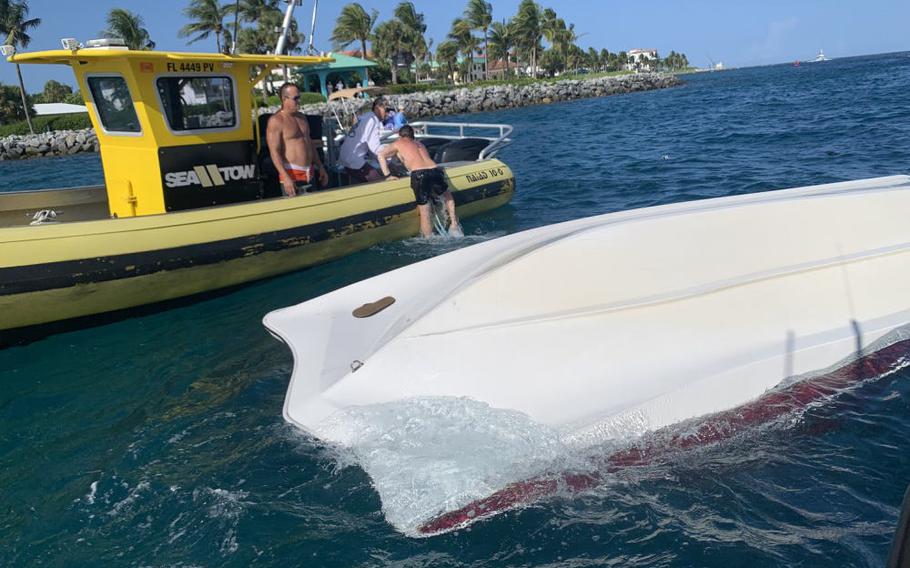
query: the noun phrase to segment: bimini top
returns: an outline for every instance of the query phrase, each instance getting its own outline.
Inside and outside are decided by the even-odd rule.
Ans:
[[[50,50],[17,54],[7,57],[7,62],[37,64],[70,64],[76,61],[101,61],[119,59],[129,60],[134,59],[166,61],[201,61],[217,63],[241,62],[249,64],[280,65],[319,65],[333,62],[334,58],[319,56],[264,55],[246,54],[228,55],[217,53],[195,53],[117,49],[88,48],[76,50]]]

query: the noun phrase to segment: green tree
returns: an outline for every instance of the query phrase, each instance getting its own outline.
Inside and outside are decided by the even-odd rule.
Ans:
[[[283,19],[283,13],[278,9],[265,6],[259,14],[256,21],[256,28],[241,28],[238,35],[238,51],[242,53],[255,54],[266,54],[273,53],[278,40]],[[298,30],[296,21],[292,19],[290,31],[286,40],[285,48],[287,53],[297,53],[301,51],[300,44],[306,39]]]
[[[629,64],[629,58],[627,52],[621,50],[616,56],[615,64],[617,70],[623,69],[625,65]]]
[[[25,116],[19,89],[13,86],[0,84],[0,124],[8,124],[24,120]]]
[[[551,8],[547,8],[540,11],[539,20],[540,30],[542,35],[550,44],[551,48],[557,46],[560,32],[565,28],[565,22],[557,16],[556,12]]]
[[[542,70],[549,76],[555,75],[562,67],[564,61],[561,54],[556,49],[551,47],[550,49],[547,49],[541,54],[539,64]]]
[[[568,72],[571,67],[569,60],[569,55],[572,47],[579,37],[574,30],[574,24],[567,24],[563,19],[558,17],[554,10],[547,8],[541,14],[541,21],[540,26],[543,37],[547,39],[553,49],[557,51],[561,56],[562,60],[560,66],[561,70]]]
[[[580,63],[584,58],[577,54],[581,51],[575,43],[580,37],[575,31],[575,27],[574,23],[569,23],[562,32],[560,39],[565,61],[565,68],[567,72],[570,69],[577,69]],[[572,63],[570,58],[574,55],[575,59]]]
[[[28,18],[29,7],[27,1],[23,0],[18,1],[0,0],[0,31],[6,34],[5,44],[20,47],[27,47],[31,40],[29,31],[37,27],[41,22],[40,18]],[[30,116],[30,111],[19,64],[16,62],[15,66],[19,83],[22,106],[22,113],[27,121],[30,132],[34,133],[33,127]]]
[[[457,62],[459,48],[456,42],[451,40],[440,42],[436,49],[436,61],[445,67],[447,73],[446,78],[452,77],[454,82],[454,72]]]
[[[63,102],[70,104],[80,105],[84,105],[85,102],[81,93],[79,90],[75,90],[75,91],[69,94],[64,98]]]
[[[599,55],[596,49],[592,47],[589,47],[585,58],[585,66],[592,70],[598,70],[599,64]]]
[[[235,10],[233,4],[221,4],[216,0],[191,0],[190,4],[184,10],[184,15],[192,21],[184,26],[178,32],[178,37],[188,37],[193,36],[188,43],[193,43],[207,38],[212,34],[215,38],[217,52],[221,53],[225,50],[229,50],[230,42],[230,35],[228,30],[224,25],[224,19]]]
[[[515,36],[512,22],[507,22],[504,20],[501,22],[495,22],[491,24],[487,56],[488,54],[488,67],[492,60],[504,60],[506,65],[504,73],[504,77],[511,73],[511,52],[515,44]]]
[[[369,15],[359,3],[351,3],[344,6],[336,21],[331,40],[335,46],[339,50],[356,41],[360,42],[362,58],[367,58],[367,53],[366,41],[370,40],[373,28],[378,19],[378,12],[374,9]]]
[[[280,11],[278,0],[240,0],[239,7],[235,2],[234,6],[238,6],[238,13],[239,18],[245,22],[258,22],[261,17],[271,12]]]
[[[394,13],[396,19],[401,23],[405,33],[403,40],[404,46],[404,62],[409,65],[411,61],[417,61],[419,70],[419,63],[425,59],[429,50],[424,34],[427,28],[423,14],[418,12],[412,2],[400,2],[396,7]]]
[[[603,47],[599,53],[598,60],[599,71],[607,71],[609,67],[611,56],[610,52]]]
[[[407,31],[399,20],[393,19],[381,23],[376,27],[371,41],[376,55],[389,61],[391,72],[391,79],[393,84],[398,83],[398,68],[401,61],[403,52],[405,48],[405,38]]]
[[[485,69],[485,79],[489,79],[488,68],[490,60],[488,49],[488,31],[492,21],[492,4],[484,0],[469,0],[464,13],[464,20],[474,29],[482,32],[484,52],[487,62]]]
[[[517,35],[520,39],[518,45],[526,55],[531,67],[533,77],[537,78],[538,55],[540,48],[540,43],[542,36],[540,7],[532,0],[522,0],[514,20],[516,28]]]
[[[57,103],[66,102],[67,98],[73,94],[73,89],[68,85],[63,84],[55,80],[48,80],[45,84],[41,95],[40,96],[42,102],[47,103]]]
[[[479,46],[479,40],[473,35],[471,24],[466,20],[462,18],[456,18],[453,22],[448,37],[450,40],[455,42],[461,52],[464,63],[462,66],[462,74],[466,79],[466,81],[470,81],[470,71],[473,67],[474,61],[474,54]]]
[[[154,49],[156,43],[151,40],[148,30],[144,28],[144,22],[142,16],[120,8],[113,8],[107,16],[107,29],[101,32],[102,37],[122,39],[128,48],[134,50],[149,50]]]

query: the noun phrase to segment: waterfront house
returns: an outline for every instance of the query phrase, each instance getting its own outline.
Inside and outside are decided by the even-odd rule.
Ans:
[[[652,68],[652,63],[658,61],[658,53],[656,49],[633,48],[627,52],[628,61],[625,66],[626,69],[632,71],[650,71]]]

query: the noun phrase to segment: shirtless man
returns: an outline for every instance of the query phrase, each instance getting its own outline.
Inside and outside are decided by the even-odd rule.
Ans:
[[[328,176],[325,169],[322,165],[316,148],[311,138],[307,118],[299,112],[299,88],[291,83],[285,83],[280,89],[281,109],[269,119],[266,136],[271,158],[274,165],[278,172],[284,194],[289,197],[296,196],[298,187],[315,185],[315,174],[318,169],[320,185],[328,185]]]
[[[429,210],[429,200],[434,196],[442,196],[451,222],[448,231],[451,236],[463,236],[455,211],[454,199],[448,188],[444,173],[430,157],[424,145],[415,140],[413,127],[406,125],[399,130],[399,139],[385,147],[378,155],[379,165],[386,178],[398,179],[390,174],[387,159],[397,155],[403,164],[411,173],[411,187],[414,192],[420,218],[420,229],[422,236],[429,237],[432,233]]]

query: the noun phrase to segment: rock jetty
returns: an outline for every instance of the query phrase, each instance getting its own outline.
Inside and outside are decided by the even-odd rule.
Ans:
[[[401,108],[411,120],[426,119],[438,116],[497,110],[545,104],[678,86],[682,82],[674,75],[647,73],[622,76],[534,83],[526,85],[501,85],[406,94],[385,97],[397,108]],[[56,131],[33,135],[11,136],[0,139],[0,160],[11,160],[45,156],[55,156],[99,151],[99,142],[92,129],[75,131]],[[331,116],[331,102],[302,107],[304,113]],[[260,109],[260,112],[273,112],[278,109]]]
[[[73,154],[84,152],[99,152],[99,146],[98,139],[92,128],[73,131],[69,130],[40,133],[33,135],[11,135],[0,139],[0,160],[10,160],[23,159],[46,156],[57,156]]]
[[[650,74],[635,74],[622,76],[540,83],[519,86],[505,85],[489,86],[471,89],[465,88],[447,91],[436,91],[403,95],[392,95],[387,97],[395,108],[401,108],[410,119],[432,118],[436,116],[489,111],[545,104],[640,91],[660,89],[680,85],[679,79],[674,75]]]
[[[622,76],[534,83],[526,85],[501,85],[385,96],[394,107],[403,109],[408,118],[412,120],[426,119],[438,116],[488,111],[554,103],[572,100],[659,89],[682,85],[681,81],[674,75],[643,73]],[[308,114],[332,115],[330,104],[306,105],[302,110]],[[262,109],[262,112],[275,112],[276,108]]]

